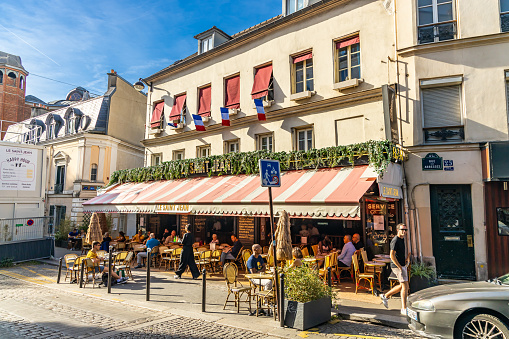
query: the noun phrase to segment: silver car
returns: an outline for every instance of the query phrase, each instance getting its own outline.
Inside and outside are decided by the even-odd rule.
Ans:
[[[452,338],[456,339],[473,338],[509,339],[509,274],[488,281],[443,285],[429,288],[410,295],[408,300],[407,315],[410,329],[421,336],[433,338]]]

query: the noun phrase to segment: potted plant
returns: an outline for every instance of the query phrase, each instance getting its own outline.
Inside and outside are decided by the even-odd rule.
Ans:
[[[285,272],[285,297],[284,301],[285,307],[285,325],[294,328],[301,330],[305,330],[330,320],[331,318],[331,307],[334,294],[331,289],[321,280],[316,271],[306,265],[296,268],[288,268]]]
[[[410,291],[413,293],[426,288],[436,285],[436,273],[434,267],[425,263],[415,263],[411,265],[410,280],[409,285],[410,283]]]

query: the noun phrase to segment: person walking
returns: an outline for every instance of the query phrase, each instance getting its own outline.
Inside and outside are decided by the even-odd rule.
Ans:
[[[188,266],[191,272],[193,279],[198,279],[200,273],[195,262],[193,249],[194,237],[191,231],[191,225],[187,224],[185,227],[186,232],[183,237],[181,242],[183,246],[180,259],[180,264],[178,269],[175,273],[174,279],[180,279],[182,275]]]
[[[402,305],[401,314],[406,316],[406,312],[407,300],[409,288],[407,266],[410,259],[410,254],[407,255],[405,243],[405,238],[407,230],[408,230],[406,225],[401,223],[397,225],[397,235],[392,240],[390,244],[391,269],[396,276],[400,284],[394,287],[390,291],[385,294],[381,294],[380,297],[384,306],[388,309],[388,298],[397,293],[400,292]]]

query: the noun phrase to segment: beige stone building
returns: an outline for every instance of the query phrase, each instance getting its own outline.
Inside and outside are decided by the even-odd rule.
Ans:
[[[104,95],[71,102],[69,106],[26,120],[18,124],[10,126],[5,138],[7,141],[45,146],[46,151],[45,214],[52,217],[53,224],[57,226],[64,217],[69,218],[79,226],[84,222],[82,203],[96,196],[99,189],[107,184],[112,173],[119,169],[138,167],[143,165],[143,147],[140,142],[143,138],[143,128],[146,106],[146,95],[135,90],[131,84],[112,71],[107,78],[108,89]]]

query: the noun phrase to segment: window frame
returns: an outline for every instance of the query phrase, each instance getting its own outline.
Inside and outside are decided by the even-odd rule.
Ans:
[[[260,99],[267,102],[276,100],[274,98],[274,68],[272,68],[272,73],[270,79],[269,85],[267,89],[269,93],[265,96],[258,98]],[[255,80],[256,74],[258,70],[259,69],[270,65],[274,66],[273,65],[272,61],[261,65],[259,65],[253,68],[253,81]]]
[[[199,158],[205,158],[210,156],[211,154],[211,145],[209,144],[205,145],[201,145],[196,147],[196,157]],[[206,153],[208,153],[207,155],[203,155],[202,152],[203,151],[209,151]]]
[[[90,177],[90,181],[93,182],[97,182],[98,166],[98,164],[94,163],[91,164]],[[94,167],[95,164],[95,168]],[[95,170],[95,173],[94,171]]]
[[[314,91],[314,78],[315,80],[314,73],[314,55],[312,58],[301,61],[297,63],[293,62],[294,58],[298,57],[299,55],[304,53],[300,53],[291,57],[291,75],[292,79],[291,80],[291,94],[302,93],[306,91]],[[297,91],[297,65],[302,63],[303,71],[303,90],[298,92]],[[307,65],[310,60],[312,62],[313,76],[311,79],[307,78],[307,71],[308,67]],[[309,80],[313,81],[313,89],[307,89],[307,83]]]
[[[268,133],[258,134],[256,136],[256,149],[259,150],[264,150],[262,147],[262,142],[264,138],[268,138],[269,137],[272,139],[270,145],[271,143],[271,149],[266,151],[273,152],[274,152],[275,148],[274,141],[274,133],[272,132]]]
[[[0,69],[0,85],[3,84],[3,78],[5,73],[5,69]]]
[[[314,128],[313,124],[308,126],[304,126],[297,128],[294,129],[294,139],[295,137],[294,150],[297,151],[306,151],[310,150],[311,149],[315,149],[315,143]],[[312,144],[310,149],[307,146],[308,142],[307,144],[308,139],[306,138],[305,141],[305,146],[303,150],[299,149],[299,133],[302,132],[307,132],[311,131],[311,144]],[[308,133],[306,133],[306,137],[308,136]]]
[[[213,42],[214,36],[212,35],[210,35],[200,40],[200,54],[211,50],[212,48],[213,50]],[[208,49],[204,50],[204,42],[207,41],[207,48]]]
[[[185,160],[185,149],[180,149],[178,150],[173,150],[172,153],[172,159],[175,160]],[[180,154],[181,155],[181,159],[177,159],[177,158]]]
[[[236,139],[226,140],[224,143],[224,154],[235,153],[239,153],[240,151],[240,139],[238,138]],[[236,148],[238,148],[234,151],[230,151],[230,147],[235,144],[237,145]]]
[[[241,103],[241,98],[242,94],[240,84],[241,77],[241,73],[239,72],[232,74],[227,76],[223,78],[223,98],[222,103],[223,101],[223,106],[221,107],[227,107],[226,102],[227,104],[227,81],[236,77],[239,77],[239,106],[238,110],[239,110],[242,108],[240,107]]]
[[[335,59],[334,57],[335,65],[335,83],[339,83],[354,79],[362,79],[362,63],[360,43],[353,44],[342,48],[337,48],[337,43],[351,39],[359,36],[359,33],[351,36],[347,37],[334,41]],[[358,52],[353,52],[359,55],[359,65],[353,66],[359,68],[359,77],[353,78],[351,74],[352,72],[352,63],[351,65],[352,57],[351,47],[355,45],[359,45],[359,49]],[[347,59],[348,67],[347,65],[348,74],[347,78],[341,81],[340,56],[340,51],[347,48]]]
[[[65,164],[61,162],[55,165],[55,173],[54,190],[53,190],[55,194],[61,194],[64,192],[66,175],[66,164]],[[56,192],[56,185],[61,185],[62,187],[61,191],[60,192]],[[62,168],[60,177],[59,175],[58,168]],[[62,182],[59,182],[59,178],[61,178]]]
[[[6,83],[7,86],[16,87],[17,87],[17,80],[19,77],[17,73],[17,72],[10,70],[6,70],[6,74],[7,78],[9,78],[12,80],[7,80]],[[15,77],[13,79],[10,75],[11,73],[14,74]],[[13,80],[15,82],[12,84],[8,83]]]
[[[502,1],[505,1],[503,0],[499,0],[499,12],[500,28],[501,32],[509,32],[509,28],[508,30],[503,30],[502,21],[502,16],[508,15],[509,17],[509,10],[503,12],[502,9]]]
[[[305,1],[303,0],[286,0],[286,15],[289,15],[298,11],[304,8],[305,8]],[[293,12],[290,10],[291,8],[290,4],[293,3],[294,5],[294,10]],[[302,7],[300,8],[298,8],[299,4],[299,1],[302,5]]]
[[[153,153],[151,156],[151,166],[157,166],[161,164],[162,164],[163,154],[161,153]],[[159,159],[159,161],[156,160]]]
[[[457,17],[456,13],[455,0],[445,0],[446,2],[438,4],[437,0],[430,0],[432,1],[431,5],[419,6],[419,0],[416,0],[416,7],[417,11],[416,15],[417,29],[417,40],[418,44],[422,44],[433,43],[437,42],[444,41],[454,40],[458,38]],[[419,42],[419,30],[422,28],[433,27],[435,31],[437,30],[439,25],[444,25],[449,23],[453,24],[454,33],[453,31],[454,38],[441,41],[438,34],[434,31],[434,36],[433,41],[429,42]],[[439,21],[438,12],[438,6],[446,4],[446,3],[450,3],[452,8],[452,19],[444,21]],[[421,24],[419,18],[419,14],[420,8],[431,7],[432,9],[433,22],[426,24]]]

